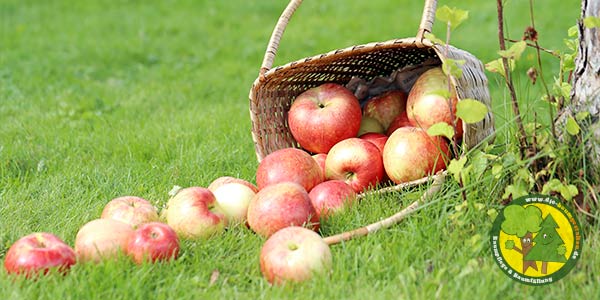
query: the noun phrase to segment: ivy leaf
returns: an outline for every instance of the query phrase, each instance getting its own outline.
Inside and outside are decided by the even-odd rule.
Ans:
[[[511,59],[518,60],[525,49],[527,45],[525,41],[521,41],[514,43],[508,50],[502,50],[498,51],[499,55],[505,58],[507,58]]]
[[[579,134],[581,128],[580,127],[577,123],[573,117],[568,117],[566,121],[566,129],[569,134],[573,136]]]
[[[463,156],[458,159],[452,159],[449,164],[447,168],[448,172],[449,172],[454,175],[454,177],[458,182],[460,179],[461,172],[462,172],[467,161],[467,156]]]
[[[425,33],[424,37],[428,39],[435,44],[443,45],[447,44],[444,41],[436,37],[434,34],[430,33]]]
[[[437,9],[436,14],[436,18],[441,21],[445,23],[449,23],[452,30],[456,28],[464,21],[468,18],[469,12],[467,11],[455,8],[451,8],[445,5]]]
[[[484,119],[488,112],[487,106],[479,101],[472,99],[463,99],[458,102],[456,108],[456,113],[457,117],[463,120],[466,124],[476,123]]]
[[[460,67],[465,64],[465,60],[463,60],[445,59],[442,64],[442,69],[445,75],[450,75],[456,78],[460,78],[462,75],[463,69]]]
[[[593,28],[600,27],[600,17],[599,17],[590,16],[583,19],[583,23],[586,28]]]
[[[427,133],[431,136],[444,136],[451,140],[454,135],[454,131],[453,127],[448,124],[444,122],[441,122],[434,124],[427,129]]]

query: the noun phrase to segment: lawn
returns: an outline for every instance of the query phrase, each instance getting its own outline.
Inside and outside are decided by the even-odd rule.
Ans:
[[[256,76],[272,29],[286,1],[196,0],[146,1],[70,1],[0,0],[0,260],[17,238],[36,231],[52,232],[72,245],[79,227],[98,217],[108,200],[123,195],[136,195],[150,200],[160,208],[166,203],[173,186],[206,186],[219,176],[230,175],[253,181],[257,164],[250,128],[248,93]],[[584,253],[574,270],[559,282],[545,287],[523,286],[504,275],[493,261],[488,240],[493,220],[486,211],[501,208],[502,184],[491,179],[476,184],[469,195],[470,205],[481,203],[483,207],[458,216],[456,206],[462,202],[456,182],[449,182],[437,196],[410,218],[390,229],[332,247],[334,261],[332,274],[303,284],[272,288],[262,277],[258,265],[258,253],[264,240],[245,228],[233,228],[222,234],[203,241],[182,241],[182,256],[173,263],[136,266],[124,257],[116,262],[76,265],[67,276],[48,276],[35,281],[15,279],[0,270],[0,299],[349,299],[432,298],[451,299],[538,298],[595,299],[600,296],[598,266],[600,261],[598,225],[586,223]],[[422,9],[421,1],[306,1],[293,17],[281,42],[275,65],[351,45],[415,36]],[[485,62],[497,58],[498,45],[495,1],[440,1],[470,11],[469,20],[451,34],[451,44],[468,51]],[[360,205],[323,223],[322,235],[330,235],[363,226],[390,215],[417,198],[422,188],[365,198]],[[575,23],[580,9],[579,1],[536,1],[536,25],[542,47],[562,50],[567,29]],[[512,117],[507,106],[508,96],[497,75],[488,73],[500,143],[514,143]],[[534,52],[528,49],[516,72],[518,93],[529,119],[542,106],[540,85],[529,85],[524,72],[535,59]],[[527,1],[507,1],[507,20],[510,38],[518,39],[529,22]],[[548,55],[544,55],[546,80],[550,81],[559,64]],[[437,23],[433,33],[443,37],[446,28]]]

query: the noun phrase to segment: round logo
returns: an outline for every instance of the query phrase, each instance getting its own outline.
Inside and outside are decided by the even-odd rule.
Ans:
[[[553,197],[542,195],[529,195],[514,200],[499,213],[492,227],[491,238],[492,255],[501,270],[510,277],[519,282],[530,285],[543,285],[553,283],[565,276],[575,265],[581,254],[583,239],[580,225],[572,211],[557,199]]]

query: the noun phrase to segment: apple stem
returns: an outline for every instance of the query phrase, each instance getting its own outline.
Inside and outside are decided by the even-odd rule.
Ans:
[[[429,198],[441,190],[446,176],[446,172],[441,172],[427,179],[433,179],[432,183],[419,199],[415,201],[397,213],[387,218],[363,227],[324,238],[324,240],[329,246],[353,239],[357,237],[365,236],[381,229],[386,229],[399,222],[417,210],[421,204],[425,203]]]

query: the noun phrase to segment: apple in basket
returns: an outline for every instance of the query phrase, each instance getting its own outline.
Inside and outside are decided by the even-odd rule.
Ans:
[[[249,227],[256,233],[264,237],[270,236],[277,231],[288,226],[306,226],[314,230],[318,230],[319,226],[319,220],[315,210],[311,203],[309,195],[301,185],[291,182],[283,182],[270,185],[260,190],[251,201],[248,210],[247,218]]]
[[[314,158],[321,169],[323,176],[325,176],[325,163],[327,155],[328,154],[322,153],[318,153],[311,156]]]
[[[394,131],[388,139],[383,152],[383,161],[386,173],[391,180],[398,184],[418,179],[443,169],[447,166],[445,162],[449,159],[449,149],[447,141],[439,136],[430,136],[424,129],[413,127],[403,127]]]
[[[303,186],[306,191],[310,191],[313,187],[324,180],[324,176],[318,164],[312,156],[307,152],[303,150],[295,148],[285,148],[273,152],[268,155],[260,162],[256,172],[256,180],[259,191],[271,184],[283,182],[294,182]]]
[[[21,274],[30,279],[35,276],[48,274],[52,270],[56,270],[61,273],[67,272],[76,262],[76,255],[73,249],[59,238],[51,233],[33,233],[23,237],[18,240],[11,245],[6,254],[4,262],[4,266],[8,274]]]
[[[363,110],[363,115],[376,119],[384,128],[384,130],[388,128],[396,116],[398,116],[401,112],[405,111],[407,99],[407,95],[403,91],[397,90],[392,90],[371,98],[365,103]]]
[[[123,197],[114,198],[106,204],[101,214],[101,218],[110,218],[130,224],[134,228],[141,224],[149,222],[158,221],[159,218],[157,209],[148,201],[142,198],[134,196],[121,196]]]
[[[382,133],[378,133],[370,132],[371,133],[366,133],[358,137],[364,140],[366,140],[372,143],[383,153],[383,149],[386,142],[387,142],[388,136]]]
[[[368,133],[381,133],[385,132],[385,128],[383,126],[379,121],[372,117],[367,116],[363,116],[361,120],[359,131],[356,136],[359,136]]]
[[[333,83],[326,83],[321,85],[307,90],[295,98],[288,112],[288,123],[291,134],[301,147],[312,153],[327,153],[331,147],[341,140],[352,137],[356,137],[359,131],[362,114],[361,108],[358,100],[352,92],[342,85]]]
[[[338,143],[332,147],[327,156],[326,163],[326,178],[342,180],[349,184],[355,192],[359,193],[369,188],[374,188],[384,177],[384,170],[381,151],[372,143],[366,140],[358,138],[349,138]]]
[[[353,205],[357,202],[357,195],[353,188],[345,182],[341,180],[329,180],[323,182],[316,186],[310,191],[309,196],[312,204],[319,218],[325,219],[332,215]]]
[[[317,275],[327,274],[332,269],[332,255],[328,244],[317,233],[302,227],[291,226],[280,230],[273,234],[264,244],[261,250],[259,259],[261,271],[264,277],[269,283],[277,285],[289,282],[302,282],[310,279]]]
[[[449,100],[442,95],[444,91],[448,91],[448,79],[440,67],[436,67],[427,71],[421,75],[419,77],[414,84],[409,93],[406,106],[407,116],[413,126],[426,129],[435,124],[441,122],[445,122],[452,126],[455,120],[453,117],[456,113],[456,107],[458,100],[456,93],[453,87]],[[456,131],[456,137],[462,138],[462,122],[458,119]]]
[[[396,117],[392,122],[388,128],[387,128],[386,133],[389,137],[396,129],[403,127],[414,127],[411,123],[406,112],[407,111],[405,111],[396,116]]]

